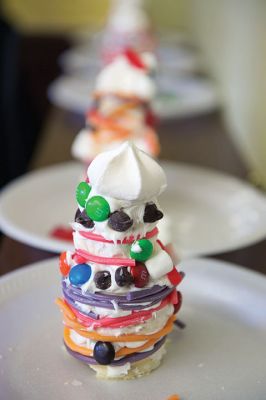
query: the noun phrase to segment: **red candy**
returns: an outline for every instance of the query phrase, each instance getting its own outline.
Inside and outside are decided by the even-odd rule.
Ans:
[[[178,303],[174,304],[174,314],[176,314],[179,310],[181,308],[182,302],[182,296],[181,292],[178,291],[177,294],[177,302]]]
[[[172,285],[176,286],[182,281],[183,277],[177,270],[175,267],[167,274],[167,276],[170,281]]]
[[[147,284],[149,280],[149,274],[145,264],[138,262],[137,261],[135,266],[131,268],[131,273],[133,277],[134,285],[138,288],[142,288],[147,285]]]
[[[61,253],[59,260],[59,265],[60,271],[63,276],[67,276],[69,274],[70,268],[70,267],[67,262],[66,257],[66,252],[62,252],[64,253]]]
[[[73,240],[73,233],[72,229],[67,227],[61,226],[57,226],[51,231],[50,235],[55,238],[58,239],[62,240],[71,241]]]

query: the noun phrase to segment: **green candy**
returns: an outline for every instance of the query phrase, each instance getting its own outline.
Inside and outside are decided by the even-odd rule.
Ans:
[[[88,197],[91,190],[91,186],[86,182],[80,182],[76,190],[76,199],[78,203],[81,207],[85,207],[86,201],[86,200]]]
[[[130,252],[130,257],[136,260],[137,261],[144,262],[152,255],[153,249],[153,244],[147,239],[140,239],[132,244]],[[139,252],[134,251],[132,248],[132,247],[137,244],[138,244],[141,249],[141,251]]]
[[[86,212],[89,217],[90,218],[94,221],[100,222],[104,221],[109,218],[110,212],[110,207],[108,203],[103,197],[99,196],[93,196],[87,201],[86,206]]]

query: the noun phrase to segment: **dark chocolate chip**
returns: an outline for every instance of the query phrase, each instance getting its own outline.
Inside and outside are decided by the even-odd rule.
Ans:
[[[85,208],[81,213],[80,209],[77,209],[75,216],[75,222],[76,222],[82,225],[86,228],[93,228],[94,226],[94,222],[88,217]]]
[[[150,223],[155,222],[163,218],[163,213],[159,210],[158,209],[155,203],[147,203],[145,207],[144,215],[143,218],[144,222]]]
[[[128,270],[128,267],[120,267],[116,270],[115,275],[115,280],[118,286],[122,287],[131,285],[133,282],[133,278],[131,274]]]
[[[103,290],[104,290],[108,289],[111,285],[111,276],[110,272],[106,271],[99,271],[95,274],[94,279],[94,281],[97,288]]]
[[[108,223],[109,227],[116,231],[121,232],[123,232],[129,229],[133,224],[133,220],[123,211],[114,211],[110,216],[108,220]]]

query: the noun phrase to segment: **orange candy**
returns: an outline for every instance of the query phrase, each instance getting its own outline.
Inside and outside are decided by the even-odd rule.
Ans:
[[[59,265],[60,271],[63,276],[67,276],[69,274],[70,268],[70,267],[67,262],[66,256],[66,252],[62,252],[64,253],[61,253],[59,260]]]

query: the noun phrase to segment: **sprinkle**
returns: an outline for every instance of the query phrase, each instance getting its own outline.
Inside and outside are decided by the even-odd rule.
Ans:
[[[178,395],[174,394],[172,395],[171,396],[166,399],[168,400],[180,400],[180,397]]]
[[[180,320],[175,320],[174,323],[178,328],[183,329],[186,327],[186,324]]]

